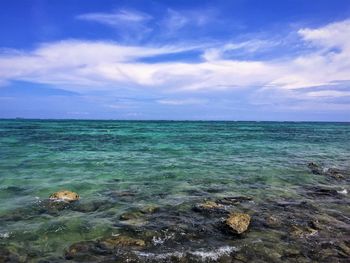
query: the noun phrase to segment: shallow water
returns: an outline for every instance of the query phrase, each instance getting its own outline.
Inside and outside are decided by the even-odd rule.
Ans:
[[[309,254],[307,244],[313,242],[341,242],[341,248],[319,248],[328,252],[323,261],[348,260],[346,247],[350,245],[350,219],[349,198],[350,184],[348,174],[350,170],[350,125],[346,123],[208,122],[66,121],[0,120],[0,247],[5,251],[11,251],[18,261],[66,261],[65,253],[70,245],[83,241],[96,240],[114,235],[123,234],[144,239],[149,245],[131,255],[122,255],[121,260],[134,256],[136,261],[167,261],[185,258],[183,262],[203,261],[244,262],[251,260],[264,262],[313,262],[313,256]],[[213,214],[193,212],[192,206],[206,200],[214,200],[231,196],[250,196],[252,201],[229,207],[225,210],[246,212],[252,216],[252,223],[249,231],[238,237],[223,232],[218,226],[226,214]],[[61,189],[76,191],[81,197],[79,204],[61,209],[47,209],[47,199],[50,194]],[[302,226],[316,217],[326,225],[313,236],[291,239],[290,226]],[[332,167],[341,170],[346,178],[338,179],[311,173],[307,165],[312,161],[326,169]],[[150,206],[157,207],[158,211],[150,214],[145,213],[132,220],[120,220],[121,214]],[[272,227],[265,223],[264,218],[270,214],[284,222],[278,227]],[[316,193],[321,187],[338,191],[327,194]],[[288,249],[294,248],[298,252],[289,257]],[[247,247],[257,256],[259,260],[254,260]],[[303,202],[310,206],[299,205]]]

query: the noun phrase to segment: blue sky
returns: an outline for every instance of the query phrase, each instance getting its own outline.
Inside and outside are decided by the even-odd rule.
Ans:
[[[22,117],[27,118],[121,119],[223,120],[350,121],[350,1],[346,0],[283,0],[180,1],[174,1],[38,0],[26,1],[13,0],[0,2],[0,118]]]

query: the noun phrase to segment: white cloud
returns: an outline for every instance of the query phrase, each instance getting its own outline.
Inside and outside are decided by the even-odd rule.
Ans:
[[[273,90],[278,90],[287,96],[296,96],[298,95],[287,91],[306,87],[329,86],[329,91],[340,82],[350,81],[350,22],[347,20],[315,29],[307,28],[299,30],[301,40],[318,47],[308,53],[294,58],[281,58],[280,60],[248,61],[227,58],[224,53],[231,50],[238,50],[245,49],[251,52],[267,45],[272,45],[269,41],[251,41],[239,43],[231,43],[218,46],[204,47],[207,45],[196,46],[184,44],[179,46],[127,46],[112,42],[95,42],[72,40],[45,44],[30,52],[14,52],[0,54],[0,83],[5,83],[12,80],[20,80],[64,86],[68,90],[78,91],[83,93],[91,90],[107,90],[111,91],[124,88],[143,89],[155,89],[174,92],[179,91],[183,92],[207,90],[211,91],[257,87],[267,93]],[[161,55],[165,57],[170,54],[183,52],[195,49],[203,53],[202,60],[195,62],[182,62],[164,59],[160,62],[145,62],[144,58],[150,58]],[[299,96],[312,99],[318,94],[307,92]],[[169,99],[158,102],[176,105],[178,101]],[[124,14],[124,20],[139,20],[139,18],[130,16]],[[338,92],[328,93],[322,95],[337,96]],[[331,48],[337,47],[336,52]]]
[[[349,50],[350,46],[350,20],[346,20],[344,21],[332,23],[320,28],[314,29],[305,28],[298,31],[298,33],[302,36],[304,40],[309,41],[314,44],[318,46],[329,47],[337,47]]]

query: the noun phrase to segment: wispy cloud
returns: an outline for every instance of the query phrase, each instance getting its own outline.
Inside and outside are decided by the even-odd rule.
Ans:
[[[215,18],[215,14],[213,10],[209,9],[205,10],[185,10],[179,11],[181,10],[168,9],[166,15],[163,20],[161,24],[167,34],[172,34],[178,31],[187,27],[194,28],[202,27],[207,25],[212,22]]]
[[[122,9],[121,10],[117,10],[111,13],[90,13],[78,15],[76,18],[81,20],[85,20],[89,21],[96,22],[110,26],[114,26],[118,27],[127,23],[131,24],[136,23],[141,23],[149,20],[153,18],[149,15],[141,12]]]
[[[154,18],[150,15],[142,12],[131,10],[124,9],[120,9],[110,13],[91,13],[83,14],[76,16],[77,19],[86,21],[98,23],[112,28],[116,30],[119,35],[120,40],[127,42],[133,42],[141,41],[146,36],[152,32],[152,28],[147,23]]]

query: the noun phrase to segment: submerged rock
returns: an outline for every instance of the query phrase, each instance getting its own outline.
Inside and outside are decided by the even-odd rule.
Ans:
[[[74,259],[75,261],[90,262],[98,262],[98,255],[108,254],[110,252],[105,249],[101,248],[95,241],[85,241],[77,243],[76,243],[72,245],[67,249],[65,253],[65,259],[70,260]]]
[[[246,231],[247,230],[250,223],[251,218],[248,214],[242,213],[231,213],[227,219],[225,221],[226,226],[233,232],[237,234],[240,234]]]
[[[130,262],[122,259],[121,261],[116,260],[116,256],[120,256],[129,251],[130,252],[146,246],[146,242],[143,240],[134,238],[127,236],[121,235],[119,236],[114,236],[106,238],[93,241],[84,241],[73,244],[65,251],[65,259],[70,260],[74,260],[74,262]]]
[[[199,212],[207,210],[211,210],[216,209],[223,208],[223,205],[219,204],[215,203],[217,202],[211,201],[205,201],[205,202],[198,204],[193,207],[193,210]]]
[[[223,205],[235,205],[239,204],[243,202],[248,202],[253,200],[254,199],[250,197],[240,196],[236,196],[234,197],[225,197],[217,200],[216,203]]]
[[[266,217],[265,222],[267,226],[272,227],[277,227],[281,225],[281,223],[280,219],[274,216],[270,215]]]
[[[78,194],[74,192],[66,190],[62,190],[54,193],[50,195],[49,199],[53,201],[58,201],[71,202],[79,200],[79,198],[80,198]]]
[[[321,175],[322,173],[323,172],[321,167],[317,164],[313,162],[309,162],[311,163],[308,163],[308,167],[314,175],[315,174]]]
[[[151,205],[150,206],[146,206],[139,209],[134,209],[131,211],[126,212],[120,215],[120,220],[124,221],[125,220],[132,220],[141,218],[145,216],[146,215],[152,214],[158,211],[159,209],[159,207]]]
[[[13,253],[8,249],[4,247],[0,246],[0,262],[23,262],[25,261],[20,261],[20,257],[14,253]]]
[[[160,208],[158,206],[152,205],[147,205],[149,206],[142,207],[140,210],[141,213],[146,214],[152,214],[158,211],[159,211]]]
[[[345,177],[339,169],[335,168],[326,168],[328,169],[324,169],[324,170],[325,175],[332,177],[336,179],[344,179]]]
[[[103,245],[111,249],[118,247],[142,247],[146,246],[146,242],[143,240],[121,235],[120,236],[116,236],[102,240],[101,243]]]
[[[308,196],[317,197],[333,197],[338,198],[341,196],[338,192],[337,190],[329,188],[313,187],[309,187],[308,190],[307,194]]]
[[[322,175],[336,179],[345,179],[345,175],[344,174],[340,169],[334,168],[323,168],[317,164],[313,162],[308,163],[308,167],[311,171],[314,174],[318,175]]]
[[[318,232],[318,230],[312,228],[307,226],[308,227],[292,226],[292,228],[290,234],[292,237],[297,238],[308,238],[308,237],[316,235]]]
[[[143,214],[139,211],[132,211],[130,212],[126,212],[120,215],[120,220],[124,221],[125,220],[130,220],[137,219],[143,216]]]

